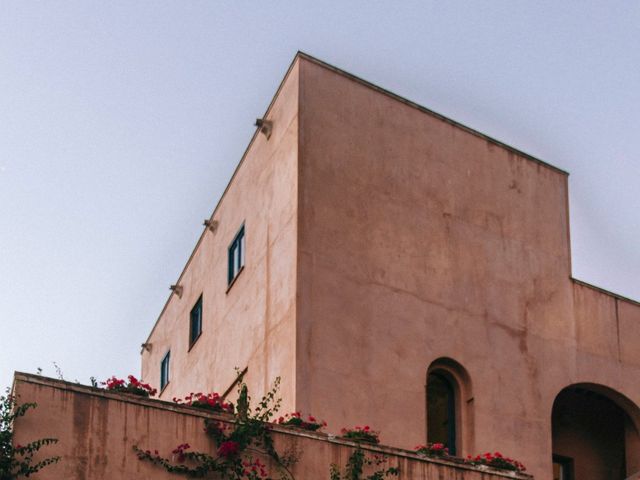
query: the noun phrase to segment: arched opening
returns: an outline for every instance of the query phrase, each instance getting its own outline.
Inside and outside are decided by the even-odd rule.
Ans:
[[[449,379],[440,371],[436,370],[428,375],[427,384],[427,409],[428,413],[427,420],[427,440],[431,443],[442,443],[448,448],[450,454],[456,455],[456,435],[457,427],[455,407],[456,403],[455,390]]]
[[[461,455],[463,451],[463,442],[465,450],[472,448],[472,427],[471,408],[473,399],[471,393],[471,384],[467,372],[460,364],[449,358],[441,358],[432,363],[427,372],[426,395],[427,443],[443,443],[452,455]]]
[[[553,456],[553,480],[623,480],[640,470],[640,440],[636,423],[640,415],[638,407],[618,393],[605,387],[592,384],[578,384],[566,388],[559,393],[554,402],[552,414]]]

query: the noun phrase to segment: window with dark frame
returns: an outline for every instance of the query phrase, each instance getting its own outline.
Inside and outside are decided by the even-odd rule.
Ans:
[[[553,480],[573,480],[573,459],[569,457],[566,457],[558,455],[553,455]]]
[[[245,229],[243,224],[228,249],[228,285],[230,286],[238,275],[244,265],[245,247]]]
[[[428,375],[427,388],[427,440],[431,443],[442,443],[447,447],[451,455],[456,455],[456,423],[455,400],[455,390],[449,379],[444,375],[439,372],[433,372]]]
[[[164,357],[161,362],[160,383],[160,390],[162,391],[169,382],[170,378],[170,351],[168,351]]]
[[[189,343],[189,348],[191,348],[195,342],[199,337],[202,331],[202,295],[201,295],[192,309],[190,313]]]

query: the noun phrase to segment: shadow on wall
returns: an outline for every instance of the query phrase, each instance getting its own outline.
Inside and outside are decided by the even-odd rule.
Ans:
[[[624,480],[628,478],[638,478],[637,474],[640,470],[640,408],[623,395],[607,387],[600,385],[583,383],[570,386],[562,390],[556,398],[553,407],[552,420],[554,480]]]

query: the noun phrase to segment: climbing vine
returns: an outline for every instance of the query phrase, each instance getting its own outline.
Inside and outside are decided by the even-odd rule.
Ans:
[[[385,455],[379,455],[367,456],[363,450],[358,446],[350,456],[347,462],[344,472],[342,472],[337,464],[331,464],[330,469],[330,480],[382,480],[390,476],[397,476],[400,470],[396,467],[385,467],[388,460]],[[365,470],[370,470],[375,468],[378,469],[364,477]]]
[[[32,441],[24,445],[13,445],[13,426],[15,419],[24,416],[30,409],[38,407],[36,403],[27,403],[19,404],[15,396],[11,395],[8,388],[4,395],[0,396],[0,480],[11,480],[21,477],[28,477],[47,466],[58,462],[61,458],[57,456],[46,458],[37,462],[32,458],[42,447],[57,443],[57,438],[44,438]]]
[[[224,410],[234,414],[230,421],[221,421],[213,419],[204,419],[204,431],[216,443],[215,455],[203,452],[190,451],[190,445],[186,443],[179,445],[173,450],[171,459],[161,456],[158,451],[142,450],[137,446],[133,446],[139,459],[152,462],[170,472],[181,474],[194,478],[200,478],[216,473],[221,479],[232,480],[254,480],[270,478],[266,466],[259,458],[266,456],[272,459],[281,479],[293,478],[288,469],[295,460],[289,455],[282,456],[275,450],[271,435],[269,422],[279,408],[281,401],[277,396],[280,380],[278,376],[270,390],[260,401],[256,407],[252,408],[247,386],[242,381],[239,385],[237,403],[235,408],[230,404]]]

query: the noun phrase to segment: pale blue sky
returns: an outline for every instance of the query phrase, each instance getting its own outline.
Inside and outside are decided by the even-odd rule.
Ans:
[[[542,159],[569,172],[574,277],[640,300],[640,213],[640,1],[334,1],[258,2],[238,1],[0,1],[0,386],[9,384],[13,370],[55,372],[51,362],[56,360],[69,380],[139,373],[139,350],[201,232],[203,219],[210,215],[254,131],[253,122],[264,111],[297,50],[304,51]]]

